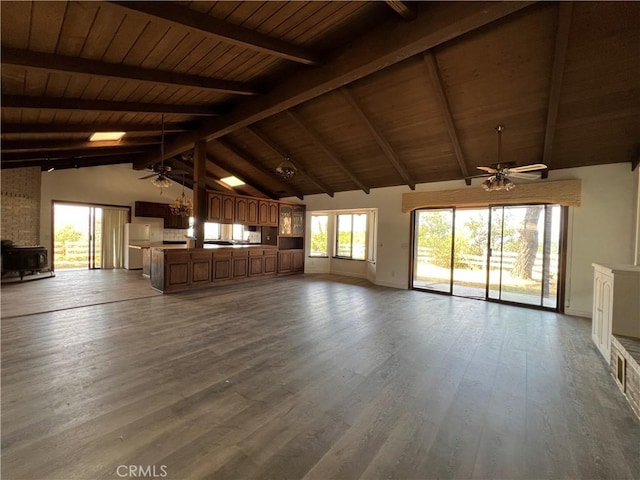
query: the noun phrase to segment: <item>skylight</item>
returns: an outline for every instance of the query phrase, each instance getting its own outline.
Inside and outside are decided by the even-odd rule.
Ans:
[[[245,184],[246,183],[234,176],[228,176],[230,177],[225,177],[220,179],[222,182],[232,187],[240,186]]]
[[[89,141],[118,141],[124,136],[126,132],[95,132],[90,136]]]

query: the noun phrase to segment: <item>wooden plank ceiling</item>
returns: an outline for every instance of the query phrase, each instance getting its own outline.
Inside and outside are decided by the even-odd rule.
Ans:
[[[634,2],[356,2],[323,1],[297,2],[89,2],[1,2],[2,84],[2,167],[78,168],[103,164],[132,163],[135,169],[155,167],[160,163],[161,116],[165,118],[165,163],[188,172],[187,184],[192,184],[194,143],[205,140],[207,185],[209,189],[230,190],[218,179],[233,174],[248,183],[237,192],[273,198],[386,187],[465,178],[478,173],[477,166],[495,164],[497,151],[495,125],[504,124],[503,159],[519,165],[544,162],[552,169],[620,162],[637,166],[640,153],[640,2]],[[87,142],[92,131],[127,131],[120,142]],[[279,179],[274,169],[288,157],[298,170],[290,180]]]

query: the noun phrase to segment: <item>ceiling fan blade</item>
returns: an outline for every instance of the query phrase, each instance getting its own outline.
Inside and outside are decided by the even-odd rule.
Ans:
[[[489,177],[495,174],[485,173],[487,174],[481,174],[472,176],[468,176],[464,178],[466,179],[483,178]]]
[[[493,174],[494,173],[498,172],[497,171],[495,168],[484,166],[478,166],[477,169],[485,171]]]
[[[157,175],[157,173],[155,173],[142,177],[140,177],[139,180],[144,180],[158,176]]]
[[[525,179],[530,180],[534,180],[540,178],[540,174],[528,173],[520,173],[516,172],[516,173],[511,172],[507,174],[508,177],[513,178]]]
[[[547,169],[548,167],[544,164],[530,164],[532,165],[528,165],[517,167],[509,168],[507,173],[516,173],[532,171],[539,170]]]

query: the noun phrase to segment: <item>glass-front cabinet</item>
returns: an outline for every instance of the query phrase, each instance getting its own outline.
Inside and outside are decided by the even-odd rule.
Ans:
[[[304,234],[305,207],[300,205],[293,205],[281,204],[279,211],[279,236],[303,236]]]
[[[293,208],[291,205],[287,205],[281,204],[279,208],[279,235],[292,235],[292,224]]]

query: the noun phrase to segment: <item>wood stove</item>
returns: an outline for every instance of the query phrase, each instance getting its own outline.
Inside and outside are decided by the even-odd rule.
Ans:
[[[47,252],[46,248],[42,246],[17,246],[3,242],[2,251],[2,276],[10,272],[17,272],[20,276],[21,281],[24,276],[27,272],[32,274],[43,271],[49,271],[48,265]]]

